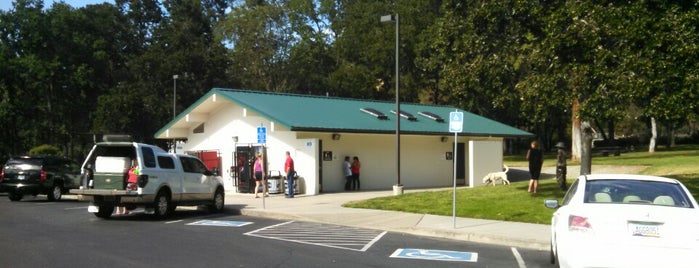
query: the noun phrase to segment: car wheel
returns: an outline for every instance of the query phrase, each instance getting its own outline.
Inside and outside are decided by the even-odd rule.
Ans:
[[[560,263],[557,254],[555,254],[553,250],[553,246],[552,244],[551,251],[551,263],[554,264],[554,268],[560,268]]]
[[[114,206],[112,205],[100,205],[98,208],[98,212],[94,213],[97,217],[105,219],[109,219],[114,211]]]
[[[222,189],[218,188],[220,189],[217,189],[214,195],[213,202],[212,204],[208,206],[210,212],[213,213],[218,213],[222,212],[224,207],[225,201],[225,196]]]
[[[63,188],[59,185],[54,185],[52,189],[52,191],[47,194],[47,197],[49,201],[56,201],[61,200],[63,191]]]
[[[154,217],[157,219],[163,219],[167,217],[170,211],[171,206],[170,202],[170,198],[168,194],[162,191],[160,191],[156,196],[153,206],[154,208]]]
[[[23,195],[19,193],[10,192],[9,194],[8,192],[8,198],[12,201],[18,201],[22,199]]]

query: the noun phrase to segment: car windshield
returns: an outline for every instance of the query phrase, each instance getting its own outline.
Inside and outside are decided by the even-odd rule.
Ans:
[[[632,180],[611,179],[607,180],[591,180],[587,182],[585,192],[585,203],[647,204],[679,207],[692,208],[693,206],[684,190],[679,184],[673,183],[643,180]]]
[[[41,160],[35,159],[12,159],[7,162],[5,166],[5,170],[7,171],[28,170],[40,170],[42,165],[42,164]]]

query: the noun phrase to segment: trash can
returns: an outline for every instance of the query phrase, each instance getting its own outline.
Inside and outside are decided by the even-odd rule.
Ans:
[[[299,177],[297,176],[295,176],[293,180],[294,192],[293,191],[294,195],[295,195],[300,193],[299,188]],[[289,193],[289,189],[288,182],[285,177],[283,180],[284,182],[284,191],[285,195],[288,195]]]
[[[277,170],[273,171],[270,171],[267,177],[268,191],[268,193],[273,194],[278,194],[282,192],[282,183],[283,177],[281,173],[281,171],[275,171]]]

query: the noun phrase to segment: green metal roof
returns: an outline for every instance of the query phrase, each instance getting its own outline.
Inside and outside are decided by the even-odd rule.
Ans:
[[[224,99],[251,110],[293,131],[331,132],[372,133],[395,133],[396,123],[395,102],[390,102],[295,94],[217,88],[213,89],[181,114],[155,135],[157,137],[169,127],[208,98],[213,94]],[[436,135],[449,135],[449,113],[456,111],[463,112],[463,131],[458,135],[475,136],[520,137],[534,136],[533,134],[484,117],[461,110],[454,107],[405,103],[401,103],[400,108],[402,112],[411,114],[416,120],[410,120],[401,116],[400,128],[402,133],[407,134]],[[360,109],[370,108],[384,114],[387,118],[382,120]],[[426,112],[442,117],[442,123],[420,114]]]

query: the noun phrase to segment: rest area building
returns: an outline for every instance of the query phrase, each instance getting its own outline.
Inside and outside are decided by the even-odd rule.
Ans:
[[[345,179],[342,166],[345,156],[358,157],[361,163],[361,190],[388,190],[398,183],[398,165],[400,164],[400,183],[405,189],[453,186],[455,165],[457,185],[473,187],[482,184],[481,180],[488,172],[501,171],[503,162],[503,142],[505,138],[530,137],[531,133],[453,107],[445,106],[401,103],[400,112],[395,112],[395,103],[388,102],[319,96],[218,88],[214,88],[156,132],[155,138],[176,141],[173,151],[199,155],[210,168],[218,170],[224,179],[226,189],[241,191],[248,187],[250,162],[256,152],[264,152],[267,169],[272,176],[278,176],[283,169],[286,151],[294,158],[301,194],[314,195],[321,193],[344,191]],[[449,131],[450,112],[463,112],[462,132],[455,135]],[[400,150],[396,148],[396,120],[400,120]],[[396,159],[400,151],[400,163]]]

